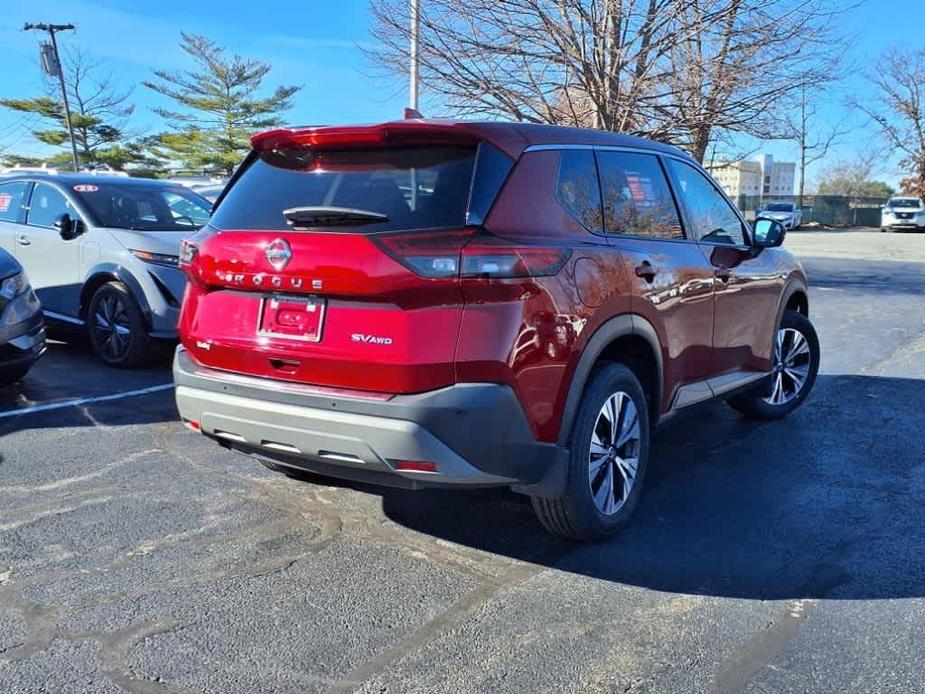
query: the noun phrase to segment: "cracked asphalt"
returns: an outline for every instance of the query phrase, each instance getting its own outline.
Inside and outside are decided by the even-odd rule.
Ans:
[[[0,691],[5,692],[754,692],[925,692],[925,441],[925,236],[795,231],[786,242],[803,260],[813,284],[810,311],[821,337],[824,361],[815,392],[802,409],[782,423],[745,423],[723,404],[711,407],[659,433],[636,521],[623,535],[601,545],[573,545],[543,534],[524,499],[508,492],[407,492],[333,483],[311,484],[274,474],[188,431],[178,424],[170,390],[0,418]],[[167,366],[129,373],[105,369],[80,344],[56,344],[20,387],[0,391],[0,412],[146,388],[170,381]]]

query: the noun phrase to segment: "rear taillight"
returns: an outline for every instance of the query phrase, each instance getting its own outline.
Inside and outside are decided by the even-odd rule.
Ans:
[[[383,234],[374,237],[375,241],[392,257],[419,276],[430,278],[455,278],[459,276],[460,254],[465,244],[473,238],[476,230],[452,230],[454,231],[403,232]]]
[[[513,278],[547,276],[556,274],[563,266],[570,256],[570,250],[564,249],[514,244],[490,235],[484,234],[476,238],[463,249],[460,276],[464,278]]]
[[[555,275],[570,257],[570,250],[513,243],[484,232],[472,229],[455,231],[403,232],[377,235],[374,239],[390,256],[420,276],[431,278],[517,278]]]

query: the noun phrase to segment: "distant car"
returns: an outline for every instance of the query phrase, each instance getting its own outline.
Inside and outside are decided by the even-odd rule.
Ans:
[[[43,327],[42,308],[22,267],[10,253],[0,249],[0,386],[8,385],[24,377],[34,363],[45,351],[45,335]],[[4,208],[4,196],[0,191],[0,211]]]
[[[44,308],[45,319],[51,324],[86,330],[95,351],[108,365],[130,367],[149,361],[158,340],[173,340],[177,337],[176,324],[186,281],[177,266],[180,241],[203,226],[211,214],[211,203],[185,187],[157,180],[98,175],[25,173],[0,180],[0,246],[11,252],[24,267]]]
[[[225,188],[226,183],[220,183],[222,184],[208,185],[199,186],[201,185],[192,186],[191,189],[198,194],[209,200],[209,202],[214,203]]]
[[[925,230],[925,206],[921,198],[913,196],[895,196],[890,198],[883,208],[881,216],[881,231],[887,231],[895,229]]]
[[[776,202],[768,204],[761,210],[756,213],[756,217],[761,218],[772,219],[779,222],[788,230],[800,228],[802,223],[802,212],[800,208],[797,204],[790,202]]]

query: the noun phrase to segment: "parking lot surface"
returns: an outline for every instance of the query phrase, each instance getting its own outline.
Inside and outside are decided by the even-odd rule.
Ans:
[[[0,691],[417,692],[620,692],[925,691],[925,437],[925,235],[860,232],[795,232],[786,242],[802,259],[812,282],[810,310],[824,350],[820,376],[810,400],[787,421],[768,423],[745,422],[724,405],[716,405],[659,432],[636,520],[623,535],[600,545],[571,544],[544,534],[524,498],[505,492],[407,492],[344,484],[309,484],[274,474],[184,429],[176,419],[167,364],[132,373],[99,366],[83,345],[56,344],[20,387],[0,391]]]

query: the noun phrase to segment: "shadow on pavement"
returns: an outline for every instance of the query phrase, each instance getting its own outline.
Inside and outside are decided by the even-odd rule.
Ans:
[[[137,369],[116,369],[107,366],[97,358],[86,341],[76,340],[71,342],[49,341],[47,351],[20,383],[0,388],[0,436],[17,430],[67,426],[88,426],[95,423],[75,408],[63,408],[21,416],[7,416],[9,412],[87,398],[93,398],[138,390],[172,383],[169,357],[166,351],[148,367]],[[167,389],[157,397],[137,398],[94,403],[94,419],[105,424],[139,424],[166,421],[177,419],[172,393]]]
[[[925,293],[925,275],[922,271],[922,263],[891,261],[870,261],[809,257],[802,259],[810,280],[811,288],[840,289],[861,292],[881,292],[889,294],[912,294],[919,296]],[[876,272],[871,268],[876,266]]]
[[[526,499],[502,490],[412,492],[362,488],[382,495],[385,514],[398,524],[445,540],[595,578],[676,593],[756,599],[814,598],[873,599],[925,596],[925,438],[925,413],[910,404],[925,402],[925,381],[847,376],[820,376],[815,393],[801,410],[782,422],[745,422],[722,403],[657,434],[646,488],[634,520],[623,534],[605,543],[573,545],[547,536],[539,526]]]

